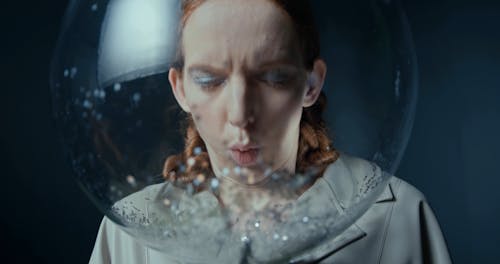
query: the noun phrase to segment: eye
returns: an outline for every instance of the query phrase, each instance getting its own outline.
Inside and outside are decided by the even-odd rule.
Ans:
[[[220,76],[215,75],[207,72],[193,72],[192,77],[193,81],[203,89],[209,89],[217,87],[221,85],[225,82],[225,78]]]
[[[293,74],[290,73],[284,70],[278,69],[273,69],[275,70],[270,70],[263,73],[259,76],[259,80],[268,83],[272,85],[283,85],[289,83],[293,78]]]

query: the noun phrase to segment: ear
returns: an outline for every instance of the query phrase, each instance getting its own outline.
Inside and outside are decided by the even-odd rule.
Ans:
[[[308,75],[306,91],[303,100],[303,107],[309,107],[313,105],[317,100],[321,92],[324,82],[326,76],[327,68],[326,63],[321,59],[316,59],[314,63],[312,71]]]
[[[190,112],[190,109],[186,101],[186,100],[182,79],[182,75],[178,70],[174,68],[170,68],[168,75],[168,77],[172,90],[173,93],[178,103],[183,110],[188,113]]]

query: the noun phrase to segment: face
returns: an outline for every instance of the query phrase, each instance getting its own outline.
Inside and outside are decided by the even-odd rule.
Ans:
[[[300,121],[303,107],[307,107],[313,104],[319,95],[326,69],[322,61],[317,61],[312,72],[308,72],[305,68],[292,23],[287,14],[273,3],[266,0],[247,1],[241,0],[209,0],[199,6],[191,15],[184,26],[182,44],[184,63],[182,71],[170,69],[169,78],[175,97],[183,110],[192,114],[195,125],[206,145],[212,167],[216,175],[229,174],[235,177],[233,168],[240,167],[256,180],[264,177],[264,171],[282,169],[294,173],[298,146]]]

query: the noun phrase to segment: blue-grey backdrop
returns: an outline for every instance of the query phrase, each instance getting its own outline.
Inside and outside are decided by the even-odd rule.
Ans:
[[[500,256],[497,249],[500,242],[500,131],[500,1],[467,1],[453,0],[415,1],[405,0],[403,4],[407,12],[414,36],[420,71],[420,92],[413,134],[397,175],[413,184],[425,193],[441,224],[455,263],[497,263]],[[49,1],[10,1],[2,4],[3,14],[0,18],[2,27],[2,79],[0,107],[0,157],[2,172],[0,184],[0,201],[3,205],[0,218],[1,236],[0,263],[87,263],[102,215],[83,194],[71,176],[71,169],[61,154],[50,115],[50,96],[48,92],[48,68],[67,0]]]

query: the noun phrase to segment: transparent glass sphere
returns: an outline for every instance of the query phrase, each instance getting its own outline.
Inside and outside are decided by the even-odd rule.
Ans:
[[[252,150],[236,149],[239,154],[227,155],[238,161],[212,171],[212,154],[202,142],[175,164],[177,169],[173,174],[164,168],[168,157],[184,152],[188,113],[182,109],[174,95],[168,73],[178,65],[181,46],[182,1],[172,0],[72,0],[67,10],[51,68],[51,87],[55,116],[63,145],[77,180],[87,195],[106,216],[147,246],[156,249],[173,258],[203,263],[250,261],[259,262],[277,262],[297,260],[314,254],[317,247],[334,240],[366,212],[386,187],[390,174],[395,172],[411,132],[417,96],[417,79],[416,60],[406,19],[397,1],[384,0],[364,1],[311,1],[312,11],[320,36],[321,54],[328,68],[323,90],[328,100],[323,116],[333,145],[322,151],[338,151],[341,157],[324,169],[316,166],[290,173],[257,156],[240,154]],[[242,157],[256,158],[260,173],[253,173],[251,168],[241,163]],[[202,168],[188,181],[180,179],[195,167]],[[206,122],[206,109],[199,109],[203,117],[193,116],[194,123]],[[264,118],[267,113],[259,113],[254,119]],[[354,171],[363,171],[364,175],[355,175]],[[208,45],[203,41],[198,45]]]

